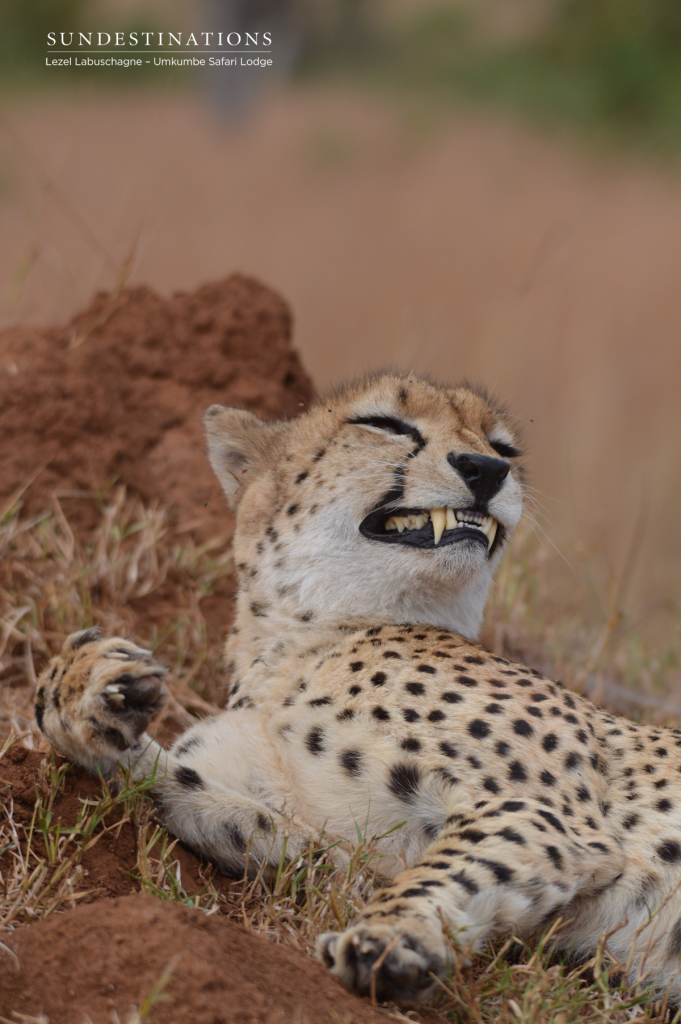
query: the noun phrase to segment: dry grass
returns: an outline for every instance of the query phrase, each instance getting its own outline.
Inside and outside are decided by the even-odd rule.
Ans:
[[[147,623],[146,635],[140,635],[171,668],[172,713],[181,724],[221,703],[220,639],[210,636],[199,602],[230,579],[231,563],[227,539],[197,547],[188,536],[172,536],[162,509],[146,509],[119,490],[103,503],[99,526],[87,540],[75,534],[55,500],[52,509],[28,520],[11,509],[0,523],[0,730],[13,742],[35,747],[40,739],[32,720],[31,701],[35,672],[69,632],[96,621],[110,632],[129,632],[134,623]],[[258,933],[310,953],[320,932],[344,927],[352,920],[374,886],[374,836],[360,836],[350,870],[342,878],[331,873],[318,849],[253,879],[227,885],[206,866],[203,889],[188,893],[173,839],[156,822],[147,795],[150,784],[122,778],[112,790],[102,783],[100,796],[82,800],[76,819],[67,826],[52,812],[67,770],[46,753],[37,783],[31,823],[17,820],[11,802],[4,805],[0,831],[0,928],[6,929],[58,912],[89,894],[83,878],[83,858],[108,831],[135,828],[137,856],[135,875],[139,887],[153,895],[230,917]],[[515,939],[467,958],[454,954],[454,972],[431,1001],[431,1015],[466,1024],[566,1024],[573,1020],[594,1024],[669,1020],[665,1003],[652,1003],[644,987],[630,988],[617,981],[621,968],[608,952],[606,936],[589,964],[560,963],[552,955],[549,934],[527,947]],[[632,673],[616,616],[602,628],[589,630],[576,617],[550,620],[548,557],[530,534],[524,534],[503,567],[487,616],[485,642],[496,650],[560,672],[569,684],[614,686],[619,699],[641,700],[627,688]],[[674,680],[658,675],[644,679],[642,698],[656,700],[655,714],[665,714],[663,686]],[[414,1011],[391,1008],[398,1019],[417,1019]],[[149,614],[162,607],[164,622],[155,628]]]

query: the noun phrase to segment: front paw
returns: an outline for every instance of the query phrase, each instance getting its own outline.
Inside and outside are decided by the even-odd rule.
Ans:
[[[436,985],[435,977],[446,976],[448,968],[447,947],[440,928],[416,918],[390,924],[360,924],[339,934],[327,933],[318,938],[316,951],[319,959],[350,988],[383,1001],[391,999],[410,1002],[420,1000]]]
[[[167,694],[162,684],[166,669],[155,661],[151,653],[122,638],[101,639],[100,630],[93,628],[68,636],[58,657],[53,658],[39,678],[35,704],[36,721],[48,740],[72,759],[89,767],[99,760],[116,761],[122,752],[132,747],[151,720],[164,704]]]

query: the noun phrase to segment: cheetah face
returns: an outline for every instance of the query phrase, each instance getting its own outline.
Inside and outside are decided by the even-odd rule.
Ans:
[[[210,460],[237,514],[235,561],[248,568],[257,607],[288,606],[299,619],[379,616],[384,620],[430,623],[474,636],[477,632],[494,570],[521,515],[523,491],[518,441],[508,416],[484,394],[469,387],[445,388],[418,378],[384,374],[344,388],[289,423],[266,424],[250,414],[213,405],[205,417]]]

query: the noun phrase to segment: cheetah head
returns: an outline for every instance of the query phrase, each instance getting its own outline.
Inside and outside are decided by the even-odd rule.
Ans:
[[[518,442],[508,415],[484,393],[466,386],[444,387],[410,375],[380,374],[340,389],[291,422],[265,423],[249,412],[212,405],[205,415],[209,459],[236,514],[235,559],[241,571],[241,592],[256,614],[266,615],[275,610],[304,622],[344,622],[376,620],[436,625],[473,638],[478,634],[489,584],[522,510],[523,488]]]

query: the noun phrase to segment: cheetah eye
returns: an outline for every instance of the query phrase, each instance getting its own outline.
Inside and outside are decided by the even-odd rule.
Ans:
[[[399,435],[414,436],[415,428],[401,420],[391,417],[366,417],[356,417],[347,421],[351,424],[373,427],[392,435]]]
[[[512,445],[502,441],[494,441],[488,438],[488,442],[495,452],[500,456],[504,458],[513,458],[518,457],[522,454],[519,449]]]

